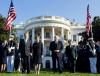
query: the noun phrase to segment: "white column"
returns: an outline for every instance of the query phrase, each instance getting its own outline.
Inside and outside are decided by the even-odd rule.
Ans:
[[[36,29],[32,28],[32,43],[34,43],[35,37],[35,30]]]
[[[46,51],[44,48],[44,27],[41,27],[41,40],[43,44],[43,55],[45,55],[45,51]]]
[[[69,30],[67,32],[67,39],[69,40],[70,39]]]
[[[77,45],[78,43],[81,39],[81,38],[77,33]]]
[[[53,26],[52,28],[52,41],[54,41],[55,32],[55,28]]]
[[[61,28],[61,37],[63,45],[64,46],[64,28]],[[63,46],[63,50],[62,53],[64,53],[64,48]]]
[[[44,46],[44,27],[42,27],[41,30],[41,40]]]
[[[63,45],[64,45],[64,28],[61,28],[61,37]]]
[[[71,31],[67,31],[69,32],[68,40],[72,40],[72,36]]]
[[[44,27],[41,27],[41,40],[43,44],[43,55],[45,55],[44,44]],[[45,59],[44,61],[45,56],[43,59],[43,68],[45,68]]]

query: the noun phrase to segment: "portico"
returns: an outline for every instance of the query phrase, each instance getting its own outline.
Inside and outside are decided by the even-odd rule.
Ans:
[[[49,49],[50,42],[54,40],[55,35],[58,35],[59,36],[61,41],[63,42],[64,47],[64,49],[67,44],[67,40],[70,39],[71,39],[71,32],[72,30],[71,25],[72,25],[70,21],[62,17],[58,16],[37,16],[39,17],[32,18],[26,21],[24,25],[23,23],[23,28],[21,29],[17,27],[16,29],[17,29],[18,36],[20,39],[20,36],[25,34],[25,32],[29,31],[29,38],[32,42],[32,44],[35,40],[35,38],[38,34],[39,35],[41,36],[41,40],[43,44],[43,50],[44,48],[43,52],[43,56],[44,56],[42,60],[43,69],[44,68],[52,68],[52,64],[51,51]],[[22,33],[20,32],[23,31]],[[74,31],[73,33],[75,33]],[[64,53],[64,50],[63,51]]]

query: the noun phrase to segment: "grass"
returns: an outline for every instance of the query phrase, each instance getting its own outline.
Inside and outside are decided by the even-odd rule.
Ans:
[[[62,74],[56,73],[51,72],[53,71],[41,71],[40,75],[38,76],[100,76],[100,74],[96,74],[86,73],[77,73],[63,72]],[[32,72],[29,74],[22,74],[18,72],[14,72],[12,73],[0,73],[0,76],[36,76],[34,72]]]

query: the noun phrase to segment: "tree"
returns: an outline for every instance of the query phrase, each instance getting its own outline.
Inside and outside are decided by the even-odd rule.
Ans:
[[[5,18],[1,16],[3,15],[0,14],[0,27],[3,27],[5,23]]]
[[[0,13],[0,40],[5,41],[3,40],[8,40],[9,38],[9,31],[5,30],[4,29],[5,22],[6,18],[4,18]]]
[[[93,31],[92,29],[93,32],[93,36],[95,41],[100,40],[100,34],[99,36],[100,30],[100,16],[95,16],[92,23],[92,27]]]

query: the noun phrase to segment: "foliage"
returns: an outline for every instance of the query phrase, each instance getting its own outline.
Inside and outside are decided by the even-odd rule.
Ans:
[[[100,34],[99,36],[100,30],[100,16],[95,16],[92,23],[92,27],[93,31],[92,29],[93,32],[93,36],[95,41],[100,40]]]
[[[5,41],[3,40],[8,40],[9,38],[9,31],[8,30],[4,30],[5,20],[5,19],[0,13],[0,40]]]
[[[3,40],[8,40],[9,38],[9,31],[7,30],[2,29],[4,28],[0,28],[0,40],[5,41]]]
[[[0,15],[0,16],[0,27],[3,27],[5,23],[5,18],[1,16],[3,15]]]

